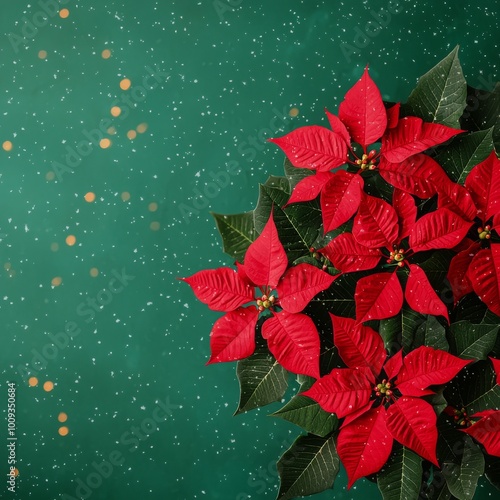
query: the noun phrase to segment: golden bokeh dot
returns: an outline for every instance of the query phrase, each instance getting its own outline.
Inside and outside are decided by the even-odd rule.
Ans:
[[[105,59],[109,59],[111,56],[111,50],[107,49],[104,49],[101,54],[102,58]]]
[[[99,271],[96,267],[90,269],[90,276],[93,277],[97,277],[99,275]]]
[[[35,377],[30,377],[28,381],[28,383],[30,387],[34,387],[38,385],[38,379]]]
[[[106,149],[110,147],[111,145],[111,140],[107,138],[102,138],[104,139],[101,139],[99,144],[102,149]]]
[[[11,475],[14,475],[12,476],[17,477],[19,475],[19,471],[16,467],[11,473]]]
[[[60,412],[58,416],[58,421],[62,423],[66,422],[68,418],[67,414],[64,412]]]
[[[115,127],[113,126],[112,126],[107,129],[107,133],[110,135],[115,135],[117,132]]]
[[[41,59],[46,59],[47,55],[48,55],[47,52],[48,51],[42,50],[41,49],[38,53],[38,57]]]
[[[51,251],[55,252],[59,250],[59,244],[55,242],[53,242],[50,247],[51,249]]]
[[[60,277],[54,277],[51,281],[51,285],[54,287],[60,286],[62,283],[62,278]]]
[[[4,150],[8,152],[12,150],[13,148],[13,143],[10,141],[8,140],[3,142],[2,147]]]
[[[64,19],[68,18],[69,16],[69,10],[65,8],[59,11],[59,16]]]
[[[131,87],[131,83],[130,79],[126,78],[125,78],[120,81],[120,88],[123,90],[127,90]]]
[[[293,117],[297,117],[299,114],[299,109],[296,107],[292,107],[289,111],[289,116]]]
[[[43,389],[47,392],[49,392],[53,390],[54,386],[53,382],[49,381],[46,381],[43,385]]]
[[[158,207],[158,204],[155,202],[151,202],[148,206],[148,210],[152,212],[153,212],[157,211]]]
[[[87,192],[84,196],[85,201],[91,203],[95,201],[96,197],[95,193],[91,192]]]
[[[119,106],[113,106],[110,111],[112,116],[115,117],[121,116],[120,115],[122,110],[121,109]]]
[[[160,228],[160,223],[156,221],[152,221],[150,225],[150,229],[154,231],[158,231]]]
[[[148,128],[148,127],[147,123],[140,123],[136,128],[137,132],[141,134],[146,132]]]
[[[54,180],[55,176],[55,173],[52,171],[50,171],[46,173],[45,177],[47,181],[50,181]]]
[[[4,265],[4,269],[8,271],[9,270],[10,270],[12,266],[10,262],[6,262]]]
[[[76,237],[73,235],[68,235],[65,240],[65,241],[68,246],[71,246],[75,245],[76,241]]]
[[[126,202],[130,200],[131,196],[129,192],[124,192],[122,193],[121,194],[121,199]]]
[[[65,426],[61,426],[58,431],[59,435],[63,436],[67,436],[69,433],[69,428]]]
[[[135,130],[129,130],[127,133],[127,135],[128,139],[132,140],[136,138],[137,136],[137,134]]]

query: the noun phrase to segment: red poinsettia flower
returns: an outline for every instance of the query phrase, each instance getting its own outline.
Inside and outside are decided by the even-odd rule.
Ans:
[[[459,214],[469,221],[477,221],[478,240],[472,241],[452,259],[447,277],[452,287],[455,303],[465,295],[473,291],[479,296],[492,312],[500,316],[500,245],[492,243],[488,249],[487,245],[492,236],[493,230],[500,236],[500,162],[494,150],[487,158],[473,168],[468,175],[465,181],[465,187],[458,184],[443,184],[438,197],[439,206],[446,207]]]
[[[387,359],[382,339],[374,330],[366,326],[356,325],[354,320],[331,315],[334,331],[334,342],[342,359],[348,367],[335,369],[329,374],[316,381],[310,389],[302,394],[318,402],[325,411],[335,413],[338,418],[344,418],[337,440],[337,451],[348,475],[348,488],[359,478],[378,472],[389,458],[394,440],[413,450],[425,459],[438,466],[436,455],[437,432],[435,411],[429,403],[419,398],[435,393],[428,387],[449,382],[456,374],[473,360],[463,360],[446,352],[423,346],[412,351],[403,358],[402,351]]]
[[[225,267],[212,270],[204,270],[182,280],[189,284],[198,299],[217,311],[226,311],[225,315],[216,321],[210,335],[211,356],[208,363],[233,361],[249,357],[255,351],[255,329],[260,314],[268,311],[272,314],[262,325],[262,335],[267,340],[269,349],[282,366],[289,371],[319,378],[320,339],[313,321],[301,312],[315,295],[331,286],[336,277],[308,264],[302,263],[287,270],[288,263],[285,251],[280,241],[272,214],[261,234],[248,248],[243,265],[238,264],[238,272]],[[254,292],[257,286],[260,292]]]
[[[306,177],[297,184],[288,203],[308,201],[321,194],[321,206],[325,233],[338,227],[354,216],[361,202],[364,182],[360,174],[364,171],[378,169],[383,178],[394,186],[423,198],[428,198],[437,193],[436,188],[447,176],[438,163],[428,156],[421,153],[431,147],[443,143],[462,131],[438,124],[425,122],[417,117],[399,118],[399,103],[386,110],[379,90],[365,68],[362,78],[346,93],[344,101],[340,104],[338,117],[326,111],[327,116],[332,130],[318,126],[308,126],[302,127],[280,138],[269,139],[282,149],[295,167],[313,170],[316,175]],[[334,174],[329,171],[346,164],[358,168],[356,174],[338,169]],[[352,146],[351,141],[360,145],[363,152],[360,157]],[[370,145],[381,141],[380,150],[369,150]]]
[[[354,220],[352,234],[344,233],[336,237],[324,248],[320,250],[333,264],[336,268],[343,272],[350,272],[371,269],[375,267],[384,255],[380,249],[384,248],[386,252],[387,266],[394,265],[394,271],[378,273],[359,279],[355,290],[356,316],[359,322],[390,317],[400,312],[403,304],[403,291],[396,273],[397,269],[404,267],[409,271],[404,297],[412,309],[423,314],[442,315],[448,320],[448,311],[446,306],[437,295],[422,268],[416,264],[410,263],[412,256],[419,252],[434,249],[445,249],[454,248],[466,235],[472,223],[464,220],[458,215],[444,207],[425,215],[416,221],[417,209],[412,195],[395,188],[393,195],[393,206],[379,198],[363,194],[362,203]],[[408,237],[408,249],[401,241]]]

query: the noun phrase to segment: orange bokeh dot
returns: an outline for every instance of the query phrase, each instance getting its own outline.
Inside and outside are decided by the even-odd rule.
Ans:
[[[118,106],[113,106],[110,111],[112,116],[114,117],[118,117],[121,113],[121,108]]]
[[[68,235],[65,241],[68,246],[72,246],[75,245],[76,241],[76,237],[73,235]]]
[[[87,192],[84,196],[85,201],[89,202],[90,203],[94,201],[95,201],[96,196],[95,193],[91,192]]]
[[[51,281],[51,285],[54,287],[60,286],[62,283],[62,278],[60,277],[54,277]]]
[[[61,9],[59,12],[59,16],[64,19],[66,19],[69,15],[69,10],[67,9]]]
[[[63,436],[67,436],[69,433],[69,428],[65,426],[61,426],[58,431],[59,435]]]
[[[43,389],[47,392],[49,392],[53,390],[54,386],[53,382],[49,381],[46,381],[43,385]]]
[[[153,202],[148,205],[148,210],[152,212],[153,212],[157,211],[158,207],[158,204],[155,202]]]
[[[130,193],[128,192],[125,192],[121,193],[121,199],[124,201],[129,201],[131,197]]]
[[[102,149],[106,149],[110,147],[111,146],[111,142],[110,139],[106,138],[102,138],[100,142],[100,146]]]
[[[289,116],[293,117],[297,117],[299,114],[299,109],[295,107],[292,107],[289,112]]]
[[[60,412],[58,416],[58,421],[62,423],[67,421],[68,417],[66,413],[64,412]]]
[[[102,58],[105,59],[109,59],[111,56],[111,51],[108,49],[104,49],[101,54]]]
[[[142,134],[142,133],[146,132],[146,131],[148,127],[147,123],[140,123],[136,128],[137,132]]]
[[[55,173],[52,171],[48,171],[50,172],[47,172],[45,176],[46,180],[50,181],[54,180],[55,176]]]
[[[120,88],[123,90],[127,90],[131,87],[131,83],[130,79],[126,78],[125,78],[120,81]]]
[[[16,467],[10,474],[14,476],[15,477],[17,477],[19,475],[19,471]]]
[[[115,135],[116,133],[116,128],[112,126],[107,129],[107,133],[110,135]]]
[[[154,231],[158,231],[160,228],[160,223],[156,221],[150,223],[150,229]]]
[[[90,276],[93,277],[97,277],[99,273],[99,271],[96,267],[90,269]]]
[[[53,242],[50,247],[51,249],[51,251],[55,252],[59,250],[59,244],[55,242]]]
[[[38,385],[38,379],[35,377],[30,377],[28,381],[28,383],[30,387],[34,387]]]
[[[12,142],[7,140],[8,141],[3,142],[2,147],[5,151],[11,151],[13,148],[13,144]]]
[[[38,54],[38,56],[40,59],[44,59],[46,58],[48,54],[47,55],[47,51],[43,50],[40,50]]]
[[[128,139],[132,140],[136,138],[137,136],[137,134],[135,130],[129,130],[127,133],[127,135]]]

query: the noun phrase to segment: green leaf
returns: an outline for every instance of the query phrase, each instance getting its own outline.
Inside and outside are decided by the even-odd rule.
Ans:
[[[235,415],[281,400],[285,394],[288,384],[288,373],[274,358],[266,349],[258,349],[252,356],[237,362],[237,375],[240,386],[240,400]]]
[[[412,346],[412,350],[422,346],[428,346],[448,352],[449,348],[448,342],[446,338],[446,331],[445,329],[434,316],[427,315],[426,321],[419,325],[415,333],[414,340]]]
[[[500,386],[496,382],[496,375],[489,361],[479,361],[467,366],[447,385],[444,395],[451,405],[456,407],[460,406],[465,407],[469,415],[489,409],[500,409]]]
[[[354,295],[355,287],[359,279],[366,274],[362,273],[346,273],[338,277],[326,291],[319,293],[310,303],[319,303],[328,311],[336,315],[341,316],[355,318],[355,308]]]
[[[403,107],[404,114],[421,117],[424,121],[438,123],[456,128],[460,128],[459,120],[466,105],[467,86],[458,57],[458,45],[452,52],[434,67],[420,78],[416,87],[410,95],[408,101]]]
[[[489,482],[498,489],[500,490],[500,457],[496,457],[485,454],[485,475]]]
[[[397,446],[395,450],[390,457],[377,476],[377,481],[383,500],[406,500],[418,498],[422,477],[422,459],[415,453],[409,449],[403,446]]]
[[[441,249],[441,250],[433,252],[430,258],[428,258],[423,262],[418,264],[424,271],[434,289],[438,291],[442,289],[448,270],[451,258],[455,255],[454,251]],[[446,297],[440,296],[441,300],[446,301]],[[452,302],[452,295],[450,292],[450,298]]]
[[[289,182],[290,189],[292,189],[302,180],[307,177],[311,175],[315,175],[315,173],[309,169],[303,168],[294,167],[288,158],[286,158],[284,164],[284,171],[287,178]]]
[[[493,141],[498,152],[500,149],[500,84],[498,81],[492,89],[487,88],[479,89],[467,86],[467,106],[461,120],[461,128],[472,131],[483,130],[494,127],[493,136]],[[486,82],[485,88],[492,86],[490,82]]]
[[[280,190],[290,195],[291,191],[289,182],[287,178],[283,176],[274,176],[270,175],[264,184],[264,186],[275,188]]]
[[[472,168],[487,158],[493,149],[493,127],[489,129],[470,133],[471,134],[456,136],[449,145],[441,148],[435,159],[443,168],[451,179],[455,182],[463,184],[467,176]]]
[[[262,231],[270,216],[272,210],[279,237],[290,261],[295,260],[310,253],[310,248],[322,230],[321,212],[317,202],[311,202],[294,204],[283,209],[289,197],[287,193],[280,189],[260,184],[260,193],[258,202],[254,212],[254,220],[255,228],[258,233]]]
[[[309,435],[299,437],[280,459],[277,466],[281,481],[280,488],[277,498],[279,500],[289,500],[299,496],[303,496],[315,494],[332,487],[340,468],[340,460],[336,451],[335,436],[321,437]]]
[[[299,426],[309,433],[314,434],[318,436],[325,437],[337,428],[338,420],[336,416],[323,410],[318,403],[305,396],[295,395],[283,408],[270,415],[284,419]]]
[[[448,488],[452,495],[462,500],[472,500],[477,487],[478,479],[484,474],[485,462],[483,454],[480,448],[473,441],[470,436],[464,434],[463,441],[463,445],[459,447],[454,446],[461,453],[455,453],[454,458],[441,462],[441,467],[442,473],[446,480]]]
[[[394,354],[401,349],[402,345],[402,332],[401,317],[402,316],[398,315],[391,318],[380,320],[379,328],[379,332],[384,342],[384,347],[390,354]]]
[[[426,322],[426,316],[423,315],[413,310],[407,306],[403,306],[402,310],[400,314],[401,320],[403,353],[406,354],[412,350],[412,348],[418,328]]]
[[[423,492],[419,498],[427,500],[450,500],[452,496],[449,490],[445,479],[441,472],[434,467],[433,474],[433,478],[431,484],[426,488],[424,494]]]
[[[236,260],[242,262],[246,251],[255,238],[253,215],[253,211],[232,215],[224,215],[211,212],[216,222],[217,228],[222,237],[223,247],[223,251]]]
[[[468,321],[461,321],[451,325],[449,334],[450,350],[451,353],[464,359],[486,359],[488,355],[492,350],[496,341],[499,328],[499,325],[478,324],[473,324]]]

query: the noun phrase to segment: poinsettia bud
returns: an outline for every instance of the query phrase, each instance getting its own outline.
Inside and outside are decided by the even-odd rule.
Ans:
[[[266,301],[268,300],[268,296],[267,295],[263,295],[261,299],[262,301]]]

